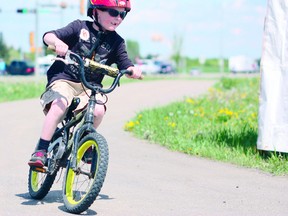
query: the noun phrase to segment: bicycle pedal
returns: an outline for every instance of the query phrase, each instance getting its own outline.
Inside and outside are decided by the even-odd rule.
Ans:
[[[46,173],[47,172],[45,168],[43,167],[32,167],[32,170],[37,172]]]

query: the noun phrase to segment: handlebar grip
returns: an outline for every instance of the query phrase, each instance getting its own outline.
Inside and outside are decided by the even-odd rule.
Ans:
[[[134,72],[130,71],[127,70],[126,74],[130,76],[134,75],[133,74],[133,73]]]
[[[128,70],[126,70],[125,73],[126,74],[130,76],[134,75],[133,74],[133,72]],[[141,80],[145,78],[144,77],[142,73],[141,76],[137,78],[137,79]]]

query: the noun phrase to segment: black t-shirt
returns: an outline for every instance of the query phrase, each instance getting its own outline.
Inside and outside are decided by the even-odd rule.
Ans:
[[[67,25],[67,26],[57,30],[46,32],[43,37],[48,33],[53,33],[61,40],[68,45],[70,50],[78,54],[83,57],[94,58],[94,60],[103,64],[110,65],[115,63],[120,70],[125,69],[134,65],[129,58],[127,53],[124,39],[114,31],[110,32],[100,33],[92,27],[93,22],[76,20]],[[59,79],[64,79],[76,82],[80,82],[77,72],[78,72],[77,68],[73,65],[66,65],[60,61],[55,61],[47,71],[47,77],[48,81],[47,86],[52,82]],[[104,76],[103,74],[97,74],[93,73],[89,78],[91,82],[92,80],[96,83],[101,84]],[[95,47],[96,44],[98,46],[93,51],[93,46]],[[90,71],[84,71],[88,73]]]

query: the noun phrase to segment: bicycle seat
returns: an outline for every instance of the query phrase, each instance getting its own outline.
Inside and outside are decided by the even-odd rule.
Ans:
[[[67,111],[66,118],[65,116],[65,121],[67,121],[71,120],[71,119],[73,116],[73,111],[76,109],[80,102],[80,98],[77,97],[73,98],[73,99],[70,106],[69,107]]]

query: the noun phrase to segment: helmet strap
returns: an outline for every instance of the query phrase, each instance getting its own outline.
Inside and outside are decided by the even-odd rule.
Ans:
[[[86,51],[86,56],[92,59],[93,59],[93,57],[102,43],[106,35],[106,33],[102,31],[98,31],[97,36],[98,39],[96,41],[93,45],[91,49],[87,52]]]
[[[104,32],[103,29],[102,25],[100,24],[98,20],[98,16],[96,15],[98,15],[96,9],[95,12],[96,18],[94,15],[94,10],[92,14],[92,18],[94,22],[99,29],[99,31]]]

